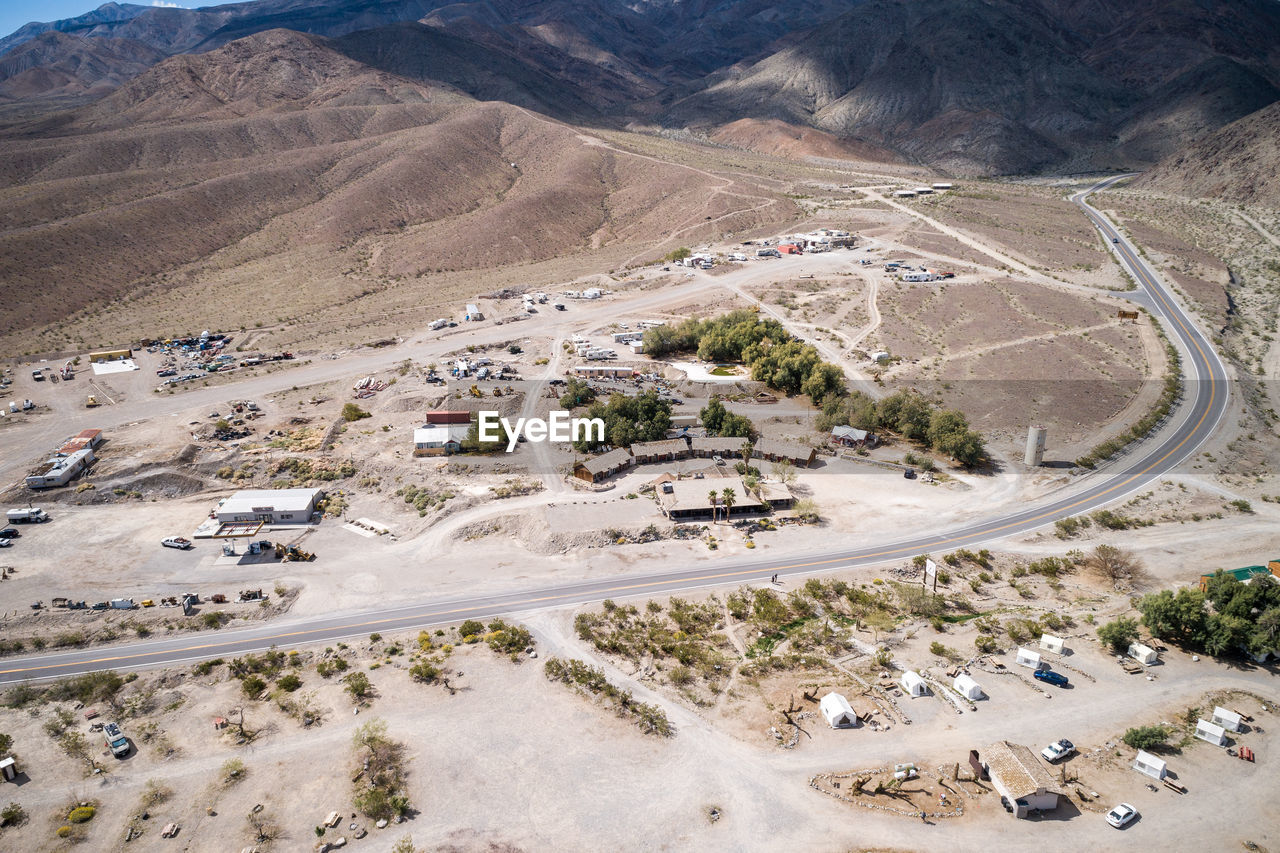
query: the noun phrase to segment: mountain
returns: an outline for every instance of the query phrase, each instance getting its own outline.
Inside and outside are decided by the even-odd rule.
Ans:
[[[0,99],[16,100],[43,97],[103,95],[160,61],[165,55],[142,43],[130,40],[107,38],[82,38],[68,35],[58,30],[49,30],[22,44],[0,57]]]
[[[1186,196],[1208,198],[1280,209],[1280,101],[1218,130],[1161,161],[1134,181],[1133,186]]]
[[[626,152],[536,112],[506,103],[477,101],[448,84],[409,79],[355,60],[358,43],[272,29],[204,53],[166,58],[99,101],[0,130],[0,302],[0,346],[14,334],[94,309],[97,327],[116,311],[131,318],[132,334],[161,333],[167,326],[209,325],[252,302],[258,316],[291,317],[338,309],[400,281],[413,283],[412,305],[435,306],[449,295],[431,284],[434,276],[539,262],[614,247],[624,257],[648,250],[678,228],[688,239],[790,219],[797,214],[793,204],[744,180],[732,194],[721,177]],[[138,311],[129,300],[146,297],[174,310]],[[410,31],[406,37],[439,35]]]
[[[957,174],[1004,174],[1146,167],[1183,145],[1280,99],[1280,2],[1274,0],[577,0],[256,0],[195,10],[110,4],[75,19],[27,26],[0,41],[0,58],[22,63],[29,76],[14,92],[101,92],[136,74],[144,55],[110,57],[135,44],[165,56],[198,55],[263,32],[282,29],[333,39],[333,49],[365,65],[415,81],[462,90],[481,100],[505,101],[566,120],[646,131],[685,131],[732,145],[735,138],[763,150],[867,151]],[[77,75],[59,51],[30,46],[53,33],[116,44]],[[799,146],[786,139],[806,129],[814,132]]]
[[[659,123],[705,129],[745,117],[814,126],[835,135],[891,147],[916,160],[956,173],[1019,172],[1147,163],[1169,152],[1183,138],[1219,127],[1280,97],[1280,4],[1272,0],[1242,0],[1238,3],[1199,3],[1188,0],[1057,2],[1050,0],[870,0],[761,60],[708,77],[699,89],[669,105]]]

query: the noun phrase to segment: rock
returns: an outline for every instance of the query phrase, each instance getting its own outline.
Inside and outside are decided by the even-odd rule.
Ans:
[[[380,819],[375,823],[376,828],[381,829],[385,828],[388,824],[387,819]]]

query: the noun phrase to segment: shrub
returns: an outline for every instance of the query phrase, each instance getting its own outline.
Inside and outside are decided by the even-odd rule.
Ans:
[[[27,814],[24,809],[20,804],[11,801],[7,806],[0,810],[0,827],[20,826],[26,822],[28,818]]]
[[[302,679],[295,674],[289,673],[280,678],[276,683],[279,687],[288,692],[294,692],[302,686]]]
[[[343,405],[341,412],[342,421],[353,422],[361,419],[373,417],[370,413],[363,410],[354,403],[349,402]]]
[[[346,691],[357,701],[364,699],[371,693],[372,685],[366,673],[357,671],[350,674],[344,678]]]
[[[420,662],[409,669],[410,676],[416,681],[428,683],[432,683],[436,682],[441,674],[441,670],[437,667],[427,662]]]
[[[993,636],[987,635],[979,635],[974,639],[975,646],[980,653],[989,654],[999,651],[999,647],[997,642]]]
[[[1157,748],[1165,743],[1170,735],[1170,731],[1163,726],[1144,726],[1131,728],[1126,731],[1122,738],[1125,744],[1135,749],[1148,750]]]
[[[91,806],[81,806],[72,810],[68,815],[67,819],[69,823],[76,824],[85,823],[93,819],[96,813],[96,809]]]
[[[466,620],[459,626],[459,634],[464,637],[483,634],[485,630],[484,624],[476,620]]]
[[[242,691],[247,698],[251,699],[255,699],[259,698],[267,686],[267,681],[256,675],[248,675],[242,681]]]

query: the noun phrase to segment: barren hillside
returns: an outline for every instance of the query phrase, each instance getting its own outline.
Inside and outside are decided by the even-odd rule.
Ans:
[[[405,279],[423,289],[423,300],[439,299],[429,275],[543,260],[619,243],[659,241],[679,227],[745,228],[788,215],[789,203],[714,175],[624,153],[521,108],[499,103],[482,104],[449,90],[377,71],[337,53],[325,39],[273,30],[205,54],[170,58],[101,101],[0,137],[0,296],[8,306],[0,332],[11,333],[62,319],[79,311],[127,310],[123,298],[134,292],[180,292],[196,299],[204,286],[232,289],[271,260],[286,317],[348,301]],[[140,322],[163,322],[153,313]]]
[[[1229,125],[1163,160],[1135,181],[1133,186],[1194,197],[1215,198],[1233,202],[1280,208],[1280,101]]]

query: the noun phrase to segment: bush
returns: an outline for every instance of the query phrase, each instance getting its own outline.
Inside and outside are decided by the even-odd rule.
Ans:
[[[999,651],[999,647],[995,638],[989,635],[979,635],[974,640],[975,646],[979,652],[986,654],[995,653]]]
[[[413,680],[426,683],[435,683],[439,678],[441,674],[441,670],[437,667],[427,662],[421,662],[409,668],[409,673]]]
[[[483,634],[485,631],[485,625],[477,620],[465,620],[459,627],[459,633],[463,638],[470,636]]]
[[[373,417],[370,413],[363,410],[356,404],[348,402],[343,407],[341,411],[341,417],[343,421],[352,422],[362,419]]]
[[[267,681],[256,675],[248,675],[242,681],[242,691],[247,698],[251,699],[255,699],[259,698],[267,686]]]
[[[1148,750],[1157,748],[1164,744],[1170,735],[1170,731],[1162,725],[1129,728],[1124,734],[1122,738],[1125,744],[1135,749]]]
[[[346,691],[357,701],[364,699],[371,693],[372,685],[366,673],[357,671],[350,674],[343,679],[346,685]]]
[[[289,673],[280,678],[276,683],[279,687],[288,692],[293,692],[299,689],[302,685],[302,679],[295,674]]]
[[[11,801],[7,806],[0,810],[0,827],[20,826],[26,822],[28,818],[27,814],[24,809],[20,804]]]
[[[85,823],[93,819],[96,813],[96,809],[91,806],[81,806],[72,810],[68,815],[67,819],[69,823],[76,824]]]

